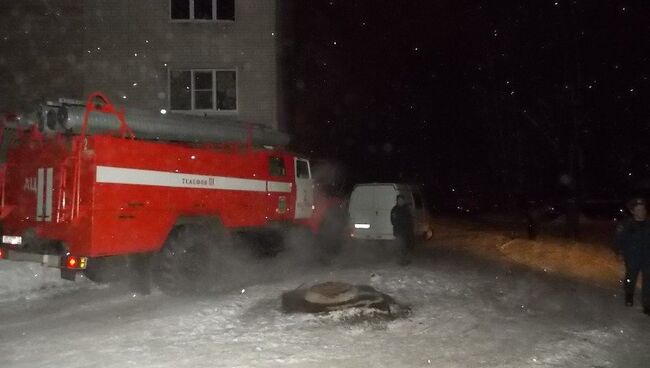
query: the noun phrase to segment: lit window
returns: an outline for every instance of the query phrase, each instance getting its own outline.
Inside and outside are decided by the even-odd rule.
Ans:
[[[171,19],[176,20],[223,20],[234,21],[235,17],[235,0],[170,0]]]
[[[170,110],[197,111],[237,111],[237,94],[236,71],[232,70],[172,70],[169,75],[170,79]]]

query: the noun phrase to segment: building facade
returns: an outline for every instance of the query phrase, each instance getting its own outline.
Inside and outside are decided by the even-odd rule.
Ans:
[[[118,104],[173,113],[218,116],[231,119],[264,124],[277,128],[279,119],[278,84],[278,11],[275,0],[115,0],[110,2],[101,0],[84,0],[84,92],[103,91]]]
[[[3,1],[0,5],[0,112],[18,112],[30,109],[36,104],[45,100],[65,96],[81,96],[84,75],[83,58],[83,7],[78,0],[23,0],[19,1]]]
[[[82,0],[25,0],[4,8],[0,14],[0,76],[3,86],[0,96],[0,107],[5,111],[23,111],[35,103],[62,97],[82,99],[93,91],[105,92],[117,105],[179,114],[219,116],[225,119],[256,123],[278,128],[282,109],[279,67],[281,48],[279,30],[280,9],[277,0]]]

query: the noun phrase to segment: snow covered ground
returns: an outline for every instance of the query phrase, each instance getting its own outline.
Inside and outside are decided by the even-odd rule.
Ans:
[[[60,271],[57,269],[42,267],[41,265],[32,263],[12,262],[0,260],[0,304],[19,299],[30,300],[55,295],[68,290],[75,290],[81,288],[97,288],[102,286],[92,284],[88,279],[80,279],[79,282],[73,283],[60,279]]]
[[[650,360],[650,319],[637,308],[624,308],[615,289],[598,288],[520,266],[481,258],[433,243],[430,249],[420,251],[411,266],[400,267],[392,256],[384,254],[364,259],[344,257],[330,266],[319,266],[306,260],[287,262],[280,257],[262,264],[251,264],[247,271],[229,281],[229,287],[213,295],[186,299],[168,297],[156,291],[150,296],[131,296],[124,286],[99,287],[86,281],[72,284],[56,280],[50,272],[42,279],[32,277],[38,269],[23,270],[26,279],[15,278],[16,265],[0,260],[0,278],[14,285],[0,289],[0,367],[287,367],[648,367]],[[404,319],[369,321],[357,318],[364,311],[349,311],[323,315],[285,314],[280,311],[280,293],[304,285],[328,280],[371,285],[412,307],[412,314]]]

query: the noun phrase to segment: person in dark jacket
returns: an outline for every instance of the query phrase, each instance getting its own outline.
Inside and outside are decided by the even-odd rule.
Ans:
[[[401,263],[406,264],[410,263],[409,256],[410,253],[414,247],[415,243],[414,238],[414,221],[410,206],[408,204],[402,195],[398,195],[396,198],[396,204],[391,211],[391,222],[393,226],[393,233],[402,248],[402,258]]]
[[[627,207],[633,217],[617,226],[614,242],[618,252],[623,258],[625,266],[625,277],[623,281],[623,285],[625,293],[625,306],[632,306],[634,301],[634,294],[638,275],[642,273],[642,302],[645,314],[650,315],[650,222],[647,218],[647,210],[646,201],[641,198],[636,198],[627,203]]]

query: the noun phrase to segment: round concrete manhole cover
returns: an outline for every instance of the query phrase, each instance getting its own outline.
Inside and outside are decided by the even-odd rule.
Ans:
[[[327,282],[315,285],[307,289],[304,294],[305,301],[315,304],[324,305],[334,305],[348,302],[359,296],[358,295],[358,291],[356,287],[352,285],[340,282]]]
[[[396,302],[392,297],[367,285],[356,285],[335,281],[330,281],[289,291],[282,294],[282,307],[285,313],[324,313],[349,309],[356,309],[366,316],[370,316],[394,318],[404,316],[410,312],[409,308]]]

